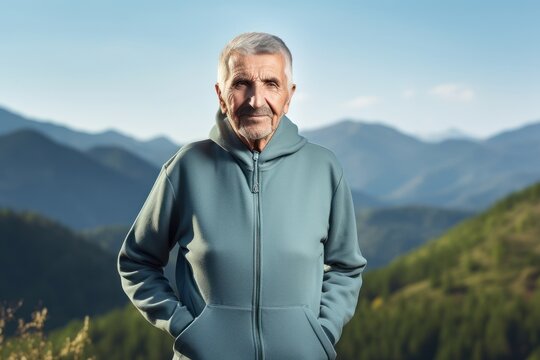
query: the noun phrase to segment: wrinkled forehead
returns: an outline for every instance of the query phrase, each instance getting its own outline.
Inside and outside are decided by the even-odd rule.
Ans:
[[[229,73],[231,75],[240,73],[253,74],[261,72],[270,73],[281,76],[285,76],[285,59],[282,53],[277,53],[246,54],[239,53],[235,53],[230,56],[228,63]]]

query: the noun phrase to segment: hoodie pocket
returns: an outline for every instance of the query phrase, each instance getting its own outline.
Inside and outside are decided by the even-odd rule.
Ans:
[[[313,313],[305,304],[301,306],[281,307],[262,307],[262,321],[263,341],[266,355],[265,359],[272,360],[296,359],[325,360],[332,360],[336,358],[336,352],[330,340],[326,335],[322,327]]]
[[[202,311],[176,338],[174,344],[174,351],[177,356],[184,355],[191,359],[204,360],[226,359],[251,360],[255,358],[255,353],[252,339],[251,326],[251,310],[245,308],[212,304],[207,304]]]

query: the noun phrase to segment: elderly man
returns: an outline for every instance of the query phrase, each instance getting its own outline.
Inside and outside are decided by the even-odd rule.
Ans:
[[[220,108],[208,139],[185,145],[164,164],[119,253],[118,266],[124,291],[147,320],[174,337],[174,359],[213,360],[233,360],[335,359],[335,346],[341,335],[343,326],[353,317],[362,281],[362,274],[366,261],[359,248],[351,193],[341,167],[331,151],[309,142],[298,134],[298,127],[286,116],[296,86],[292,81],[292,58],[289,50],[280,38],[266,33],[244,33],[231,40],[222,51],[218,69],[218,82],[215,86]],[[179,244],[175,281],[178,291],[174,292],[162,272],[174,244]]]

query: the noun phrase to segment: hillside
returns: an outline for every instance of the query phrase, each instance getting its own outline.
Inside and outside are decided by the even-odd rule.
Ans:
[[[87,154],[54,141],[37,131],[25,129],[0,136],[0,206],[23,210],[37,211],[74,228],[80,228],[111,224],[131,224],[144,201],[152,184],[147,181],[138,181],[120,172],[108,165],[104,165]]]
[[[504,198],[486,211],[461,223],[440,237],[429,242],[420,248],[398,258],[387,267],[366,274],[356,314],[338,347],[343,359],[537,359],[540,354],[540,183]]]
[[[126,303],[127,299],[121,289],[119,278],[116,274],[116,257],[89,243],[66,227],[42,216],[29,212],[16,212],[6,209],[0,209],[0,301],[13,304],[22,298],[24,306],[16,313],[20,317],[27,317],[30,312],[42,306],[49,308],[50,319],[46,322],[49,328],[63,325],[75,318],[81,318],[85,315],[94,315],[107,312]]]
[[[104,250],[112,255],[117,256],[123,242],[129,230],[130,225],[111,225],[109,226],[105,226],[85,229],[78,232],[85,240],[93,244],[97,245]]]
[[[95,160],[106,166],[110,167],[118,172],[127,176],[137,182],[147,185],[149,189],[154,182],[159,172],[159,166],[152,164],[128,151],[121,147],[115,146],[97,146],[87,150],[86,153]]]
[[[470,212],[421,206],[404,206],[398,207],[357,211],[357,230],[360,247],[364,256],[369,260],[368,271],[384,266],[396,257],[423,244],[430,239],[440,235],[459,222],[472,215]]]

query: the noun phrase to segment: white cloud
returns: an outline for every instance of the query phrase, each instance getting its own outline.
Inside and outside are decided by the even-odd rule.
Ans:
[[[402,93],[402,97],[406,99],[410,99],[415,97],[416,95],[416,91],[413,89],[405,89]]]
[[[445,84],[440,84],[434,87],[430,91],[430,93],[444,100],[462,102],[468,102],[474,99],[476,94],[473,90],[463,85],[451,83],[447,83]]]
[[[346,104],[348,107],[360,109],[366,108],[374,105],[380,102],[380,98],[376,96],[359,96],[347,102]]]

